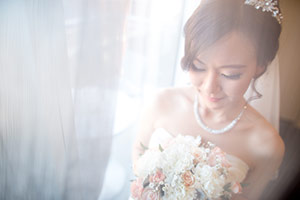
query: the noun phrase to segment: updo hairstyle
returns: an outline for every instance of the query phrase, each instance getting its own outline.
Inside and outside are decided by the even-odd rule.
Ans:
[[[256,51],[257,59],[257,65],[264,68],[263,73],[259,74],[255,79],[262,75],[271,61],[274,59],[279,47],[279,38],[281,31],[281,26],[271,12],[264,12],[260,9],[256,9],[254,6],[246,5],[244,4],[244,0],[202,0],[199,6],[188,20],[184,28],[185,36],[185,51],[181,63],[182,68],[187,71],[191,69],[191,66],[195,58],[204,50],[212,45],[226,35],[234,31],[238,31],[247,37],[252,41]]]

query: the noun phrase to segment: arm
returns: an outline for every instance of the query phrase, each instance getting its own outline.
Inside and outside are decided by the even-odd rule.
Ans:
[[[141,115],[136,137],[133,145],[132,152],[132,159],[133,165],[134,167],[137,160],[142,153],[144,153],[144,149],[142,148],[141,143],[146,146],[148,146],[149,142],[150,139],[152,134],[155,129],[155,125],[156,123],[162,115],[164,110],[166,109],[165,100],[167,95],[165,90],[158,92],[154,97],[147,105],[143,110]]]
[[[148,106],[144,108],[141,115],[140,120],[138,127],[137,132],[132,149],[132,155],[133,167],[140,155],[144,153],[144,149],[142,148],[141,143],[147,147],[152,133],[154,130],[154,120],[155,122],[154,116],[155,116],[153,112],[152,114],[153,106],[154,105],[148,105]]]

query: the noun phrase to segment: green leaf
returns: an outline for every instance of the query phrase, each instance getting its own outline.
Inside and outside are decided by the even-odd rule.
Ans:
[[[248,186],[250,184],[248,183],[240,183],[241,187],[243,188]]]
[[[159,149],[162,153],[164,150],[160,144],[159,145]]]
[[[225,191],[230,192],[231,192],[230,186],[231,188],[231,183],[230,182],[226,184],[223,188]]]
[[[221,196],[221,200],[229,200],[231,198],[229,196],[223,195]]]
[[[159,196],[162,197],[164,196],[164,192],[163,189],[164,185],[160,185],[158,189],[159,189]]]
[[[141,141],[140,144],[143,149],[144,150],[148,150],[148,146],[147,148]]]
[[[149,179],[149,177],[148,177],[144,180],[143,184],[143,188],[145,188],[150,184]]]

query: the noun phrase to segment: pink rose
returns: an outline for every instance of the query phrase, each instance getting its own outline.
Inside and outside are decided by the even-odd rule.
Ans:
[[[142,193],[141,200],[159,200],[159,196],[158,192],[152,189],[148,188],[146,188]]]
[[[155,174],[150,176],[149,179],[150,182],[154,183],[158,183],[164,180],[165,178],[165,176],[161,170],[157,170]]]
[[[195,148],[193,154],[194,158],[193,162],[195,165],[199,163],[203,160],[204,155],[203,155],[202,151],[199,151],[201,150],[197,148],[196,150]]]
[[[234,182],[231,186],[231,191],[236,194],[239,193],[243,192],[242,191],[242,188],[239,182]]]
[[[232,166],[231,165],[230,163],[225,156],[223,157],[222,157],[221,161],[221,165],[224,167],[228,168]]]
[[[192,175],[191,171],[186,171],[183,175],[182,173],[182,178],[184,182],[184,185],[187,187],[192,186],[195,182],[195,178],[193,174]]]
[[[226,157],[226,153],[222,151],[219,147],[215,147],[211,152],[208,158],[208,162],[210,166],[215,166],[217,163],[217,159],[219,159],[219,162],[220,160],[222,166],[228,168],[232,166],[230,164]]]
[[[140,178],[136,180],[131,183],[131,187],[130,189],[131,193],[131,197],[134,199],[139,199],[141,197],[143,190],[143,182],[141,178]]]

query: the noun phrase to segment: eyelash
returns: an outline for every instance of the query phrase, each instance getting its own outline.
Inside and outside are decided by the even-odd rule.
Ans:
[[[205,71],[205,69],[199,68],[197,68],[194,64],[190,65],[192,66],[192,70],[199,72],[201,72]]]
[[[241,75],[242,74],[228,75],[223,74],[221,75],[228,79],[235,80],[236,80],[240,79]]]
[[[239,74],[230,75],[222,74],[222,76],[228,79],[235,80],[241,79],[240,78],[242,74],[241,73]],[[207,70],[204,69],[195,67],[194,63],[192,66],[192,70],[196,71],[197,72],[203,72]]]

